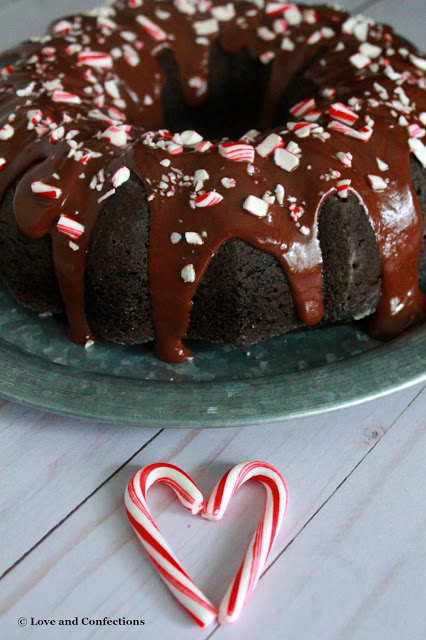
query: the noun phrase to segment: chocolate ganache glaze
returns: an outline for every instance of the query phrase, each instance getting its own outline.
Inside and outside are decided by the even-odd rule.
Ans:
[[[213,256],[229,238],[239,238],[277,258],[290,284],[298,314],[304,325],[315,325],[323,316],[322,256],[318,236],[318,216],[322,205],[332,193],[344,199],[353,193],[364,207],[376,236],[382,265],[381,298],[368,326],[373,335],[387,340],[424,318],[425,300],[419,289],[417,273],[422,236],[422,215],[409,174],[410,152],[426,167],[426,148],[422,142],[426,123],[426,60],[388,26],[326,7],[309,8],[288,3],[255,1],[249,2],[121,0],[112,5],[55,22],[46,37],[22,44],[8,54],[17,61],[2,69],[0,83],[0,199],[18,179],[13,208],[19,228],[32,239],[51,235],[54,267],[68,318],[70,339],[81,344],[94,337],[86,319],[84,299],[85,268],[93,231],[106,200],[135,172],[146,188],[150,208],[149,285],[157,355],[168,362],[180,362],[190,355],[182,340],[187,333],[193,297]],[[201,106],[209,91],[209,59],[212,47],[219,45],[229,56],[243,50],[270,69],[259,119],[263,134],[253,129],[239,139],[206,140],[192,129],[173,134],[164,127],[163,98],[167,77],[159,58],[170,50],[177,66],[182,96],[189,108]],[[286,112],[279,112],[281,98],[300,70],[313,92]],[[278,110],[280,126],[272,127]],[[256,96],[243,96],[248,102]]]

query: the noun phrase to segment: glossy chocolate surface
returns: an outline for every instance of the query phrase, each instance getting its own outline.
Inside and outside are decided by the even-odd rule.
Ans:
[[[409,172],[410,151],[426,166],[426,149],[422,142],[426,123],[426,61],[390,28],[326,7],[297,7],[291,3],[235,2],[132,0],[56,22],[44,39],[22,44],[11,53],[20,59],[0,73],[0,198],[19,177],[14,204],[16,219],[23,232],[34,238],[51,234],[55,270],[68,315],[70,339],[83,344],[93,336],[86,320],[84,305],[84,276],[92,233],[105,202],[133,170],[147,189],[150,212],[149,273],[152,312],[158,357],[175,363],[190,356],[182,342],[188,327],[193,296],[213,256],[227,239],[237,237],[275,256],[286,273],[300,318],[307,326],[317,323],[323,317],[322,258],[318,238],[318,216],[324,199],[336,192],[343,198],[352,191],[360,200],[376,234],[382,265],[382,294],[378,308],[369,321],[372,334],[387,340],[424,318],[425,300],[418,287],[417,270],[424,223]],[[215,41],[230,55],[244,48],[251,57],[271,66],[259,124],[265,132],[250,131],[242,140],[204,140],[194,131],[173,134],[164,129],[163,96],[166,74],[158,59],[168,48],[176,60],[183,98],[189,106],[201,105],[209,90],[209,54]],[[312,97],[282,116],[282,126],[269,129],[286,88],[300,71],[315,88]]]

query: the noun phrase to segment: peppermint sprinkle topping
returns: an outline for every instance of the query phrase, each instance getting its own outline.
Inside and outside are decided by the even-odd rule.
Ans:
[[[268,213],[269,206],[267,202],[255,196],[251,195],[246,198],[243,204],[244,210],[257,217],[261,218],[265,217]]]
[[[155,40],[159,42],[165,40],[167,36],[166,32],[160,27],[147,17],[142,15],[137,15],[136,20],[151,37]]]
[[[349,61],[350,61],[352,65],[359,69],[362,69],[370,65],[371,61],[369,57],[362,53],[357,53],[349,57]]]
[[[195,270],[193,264],[188,264],[182,269],[181,274],[182,279],[187,283],[191,283],[195,282],[196,277]]]
[[[170,240],[173,245],[176,244],[178,244],[182,238],[182,236],[180,233],[174,232],[173,232],[170,237]]]
[[[380,176],[372,175],[371,174],[367,176],[370,185],[374,191],[382,191],[386,189],[388,185],[387,184]]]
[[[221,179],[221,183],[226,189],[232,188],[236,186],[236,180],[233,178],[231,178],[225,177]]]
[[[314,98],[309,98],[305,100],[296,104],[290,109],[290,113],[295,117],[300,117],[311,110],[315,109],[316,104]]]
[[[273,133],[266,137],[263,142],[256,146],[256,151],[261,157],[266,157],[272,154],[276,149],[284,147],[284,140],[277,134]]]
[[[9,139],[12,138],[15,132],[14,128],[9,124],[5,124],[0,130],[0,140],[4,140],[4,141]]]
[[[223,199],[222,195],[213,190],[214,191],[208,192],[200,192],[195,201],[195,206],[199,208],[204,207],[213,206],[220,203]]]
[[[61,102],[71,104],[81,104],[81,100],[79,96],[65,91],[57,90],[53,92],[52,98],[54,102]]]
[[[339,197],[343,199],[347,199],[348,195],[348,189],[351,183],[351,179],[345,179],[337,182],[337,193]]]
[[[253,146],[249,144],[244,143],[230,142],[220,144],[218,148],[220,155],[221,155],[229,160],[236,162],[245,162],[252,163],[254,160],[255,151]]]
[[[32,192],[43,197],[51,199],[59,199],[62,194],[62,189],[46,184],[41,181],[33,182],[31,186]]]
[[[336,158],[340,160],[345,167],[351,168],[352,166],[353,155],[349,152],[339,152],[337,153],[336,154]]]
[[[426,147],[423,143],[419,138],[409,138],[408,142],[410,149],[422,165],[426,169]]]
[[[85,227],[84,226],[68,216],[62,214],[57,224],[58,231],[70,237],[75,239],[80,237],[84,232]]]
[[[119,147],[125,147],[127,143],[127,136],[126,132],[122,129],[116,126],[110,126],[102,135],[102,137],[107,139],[112,145]]]
[[[352,125],[358,118],[357,114],[342,103],[338,102],[329,107],[329,114],[334,118],[347,125]]]
[[[112,176],[111,179],[111,183],[113,184],[114,188],[117,188],[129,180],[130,176],[130,171],[127,167],[123,166],[117,170]]]
[[[187,147],[195,146],[203,140],[203,138],[200,134],[195,131],[191,130],[186,130],[180,134],[180,139],[182,144]]]
[[[199,234],[195,232],[186,232],[185,235],[185,239],[188,244],[195,245],[203,245],[204,241],[200,234]]]
[[[6,166],[6,162],[5,158],[0,158],[0,171]]]
[[[386,171],[389,169],[389,165],[385,162],[381,160],[381,159],[377,157],[376,160],[378,166],[381,171]]]
[[[300,162],[298,157],[286,149],[277,149],[274,154],[274,161],[277,166],[286,171],[291,172],[299,166]]]
[[[94,67],[108,69],[112,68],[113,60],[112,56],[107,53],[88,51],[79,53],[78,58],[79,63]]]

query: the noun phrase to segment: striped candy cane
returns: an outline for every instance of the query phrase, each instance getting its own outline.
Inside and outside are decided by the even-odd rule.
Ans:
[[[210,520],[220,520],[224,514],[232,497],[242,484],[249,480],[254,479],[260,482],[265,486],[267,497],[263,513],[240,568],[219,605],[218,620],[221,625],[236,622],[249,600],[260,577],[272,547],[276,539],[286,510],[288,499],[287,488],[283,477],[276,469],[269,464],[257,461],[238,464],[228,471],[219,482],[213,491],[203,509],[202,516]]]
[[[217,618],[217,610],[185,572],[157,527],[149,511],[146,501],[146,495],[150,487],[155,484],[161,482],[166,484],[172,488],[183,505],[187,509],[193,514],[199,513],[203,506],[203,495],[189,476],[179,468],[169,464],[151,464],[134,475],[128,484],[125,494],[125,504],[128,517],[137,535],[157,570],[171,592],[194,620],[202,627],[207,627]]]
[[[137,472],[130,481],[125,492],[125,504],[128,517],[137,535],[159,573],[174,596],[200,626],[206,627],[218,618],[219,624],[229,624],[236,621],[249,600],[262,572],[281,525],[287,505],[288,495],[285,481],[279,472],[269,464],[256,461],[237,465],[228,471],[219,482],[206,504],[199,489],[188,475],[176,466],[164,463],[153,464]],[[201,512],[204,518],[214,521],[222,518],[233,496],[240,486],[252,478],[260,482],[266,487],[267,498],[263,513],[240,568],[223,598],[218,611],[184,571],[157,527],[148,509],[146,502],[147,491],[154,483],[163,482],[172,488],[184,506],[195,515]]]

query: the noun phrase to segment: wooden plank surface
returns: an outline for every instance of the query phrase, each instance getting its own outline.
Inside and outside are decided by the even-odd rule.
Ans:
[[[268,640],[316,640],[330,638],[338,640],[382,640],[420,640],[426,638],[425,597],[425,548],[426,504],[424,464],[426,451],[426,388],[381,438],[368,456],[358,464],[340,487],[263,577],[262,588],[246,616],[239,623],[238,636],[221,629],[211,635],[216,640],[229,637],[261,638],[264,620],[268,620]]]
[[[392,426],[421,390],[417,387],[377,401],[330,415],[277,425],[198,431],[189,430],[175,431],[165,430],[125,467],[45,539],[4,578],[2,585],[3,595],[0,608],[4,626],[13,637],[20,637],[15,620],[36,610],[41,618],[125,616],[146,618],[148,636],[175,640],[207,637],[209,631],[201,632],[174,601],[150,565],[124,516],[122,496],[126,482],[137,468],[158,460],[170,461],[185,468],[207,493],[226,469],[239,461],[256,457],[276,465],[284,474],[288,483],[291,499],[285,525],[271,557],[271,562],[299,535],[388,429]],[[258,486],[244,488],[236,497],[231,517],[213,525],[199,518],[188,518],[166,488],[157,488],[152,491],[152,510],[162,531],[174,541],[174,547],[185,567],[216,602],[237,568],[262,509],[263,493]],[[140,632],[136,629],[95,629],[79,626],[77,638],[102,637],[109,632],[113,638],[128,638]],[[45,628],[29,627],[25,632],[32,638],[47,637]],[[251,620],[253,606],[264,590],[261,585],[245,615]]]

